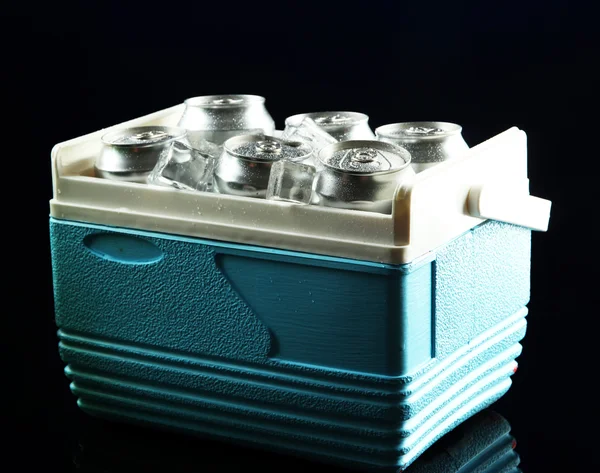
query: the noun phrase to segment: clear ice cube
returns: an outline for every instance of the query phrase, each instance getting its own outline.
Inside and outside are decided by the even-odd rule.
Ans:
[[[316,170],[314,166],[285,160],[281,160],[274,163],[271,167],[270,176],[266,196],[267,200],[274,200],[291,202],[299,204],[310,204],[312,199],[313,185],[316,175]]]
[[[176,141],[162,153],[155,167],[148,177],[148,183],[155,185],[173,187],[177,189],[199,191],[212,191],[213,185],[213,172],[222,151],[221,147],[205,140],[195,142],[194,148],[182,141]]]
[[[319,151],[323,148],[338,141],[335,138],[321,128],[314,120],[309,117],[305,117],[300,123],[292,125],[287,125],[284,130],[282,135],[282,139],[294,141],[300,141],[312,147],[314,157],[313,162],[308,162],[308,164],[314,164],[318,167],[319,163],[317,158]]]

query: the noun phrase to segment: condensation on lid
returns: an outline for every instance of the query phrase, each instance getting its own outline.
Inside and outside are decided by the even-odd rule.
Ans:
[[[110,132],[102,136],[101,140],[105,145],[131,147],[140,147],[153,146],[159,144],[163,144],[179,138],[183,138],[186,134],[186,130],[181,128],[158,126],[149,126],[145,127],[139,127],[122,129]]]
[[[356,140],[342,142],[333,144],[322,149],[319,155],[319,160],[326,166],[342,172],[357,174],[367,174],[391,172],[395,172],[403,169],[409,165],[411,160],[410,153],[405,149],[385,142],[373,141]]]
[[[254,103],[265,103],[265,98],[261,96],[253,95],[235,94],[237,95],[215,95],[199,96],[186,99],[184,102],[187,106],[193,107],[214,108],[232,108],[244,106]]]
[[[243,135],[234,137],[225,142],[224,147],[227,153],[239,157],[243,159],[259,161],[277,161],[283,159],[291,161],[302,161],[308,158],[312,153],[312,149],[308,146],[300,142],[284,140],[271,136],[259,134],[253,135]]]
[[[421,122],[409,122],[388,124],[377,128],[375,132],[378,137],[401,138],[420,140],[421,139],[432,139],[441,138],[462,132],[462,127],[458,124],[446,122],[431,122],[423,121]]]
[[[321,127],[324,129],[328,129],[345,128],[368,120],[368,116],[362,113],[357,112],[339,111],[327,111],[323,112],[316,112],[293,115],[286,119],[286,125],[291,126],[296,126],[305,118],[310,118]]]

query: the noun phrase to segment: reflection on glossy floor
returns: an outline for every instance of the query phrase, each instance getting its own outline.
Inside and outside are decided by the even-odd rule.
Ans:
[[[94,420],[84,426],[74,449],[73,459],[74,471],[115,473],[136,472],[154,472],[177,473],[246,470],[276,471],[297,470],[325,470],[333,473],[347,471],[289,456],[279,455],[208,440],[114,423]],[[519,457],[515,451],[516,441],[510,434],[510,423],[494,411],[487,409],[466,421],[434,444],[405,471],[412,473],[518,473]]]

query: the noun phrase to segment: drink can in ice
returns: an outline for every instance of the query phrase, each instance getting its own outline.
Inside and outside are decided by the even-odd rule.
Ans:
[[[274,121],[266,109],[264,97],[253,95],[209,95],[185,99],[185,108],[178,125],[188,130],[188,138],[194,147],[196,140],[206,140],[220,145],[233,136],[252,133],[263,133],[267,135],[273,134],[275,127]]]
[[[95,163],[95,172],[98,177],[121,181],[145,183],[148,176],[162,156],[170,151],[173,143],[186,140],[186,130],[180,128],[160,126],[144,126],[115,130],[102,136],[102,149]]]
[[[321,150],[318,157],[323,168],[316,180],[315,191],[319,198],[320,204],[326,206],[384,213],[391,213],[392,203],[394,193],[400,182],[414,175],[414,171],[410,166],[411,158],[410,153],[404,149],[389,143],[372,140],[353,140],[333,144]]]
[[[251,135],[241,135],[229,139],[224,143],[223,152],[214,173],[214,183],[219,193],[262,198],[266,196],[272,164],[283,159],[294,162],[303,162],[312,156],[312,149],[306,144],[296,141],[288,141],[267,135],[253,134]]]
[[[439,163],[461,155],[469,149],[461,133],[462,127],[454,123],[442,122],[407,122],[390,124],[379,127],[375,130],[378,140],[395,144],[407,149],[410,153],[412,158],[412,167],[416,172],[420,172]]]

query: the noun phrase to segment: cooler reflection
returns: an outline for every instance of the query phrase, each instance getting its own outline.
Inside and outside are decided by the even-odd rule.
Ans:
[[[281,472],[301,470],[309,471],[348,472],[353,471],[296,458],[291,456],[275,454],[214,441],[127,425],[116,424],[87,418],[73,455],[73,471],[84,472],[126,473],[151,472],[180,473],[246,470],[259,470],[263,472]],[[510,434],[510,424],[502,416],[488,409],[469,419],[436,442],[406,469],[406,473],[518,473],[519,457],[515,451],[516,441]]]

